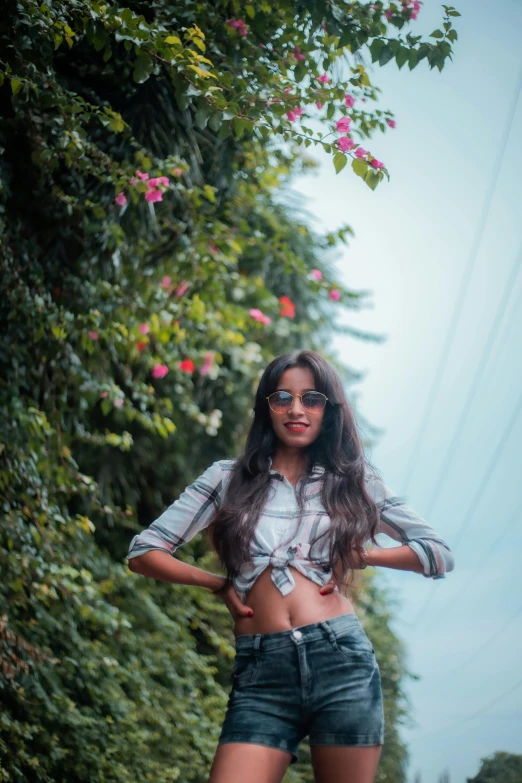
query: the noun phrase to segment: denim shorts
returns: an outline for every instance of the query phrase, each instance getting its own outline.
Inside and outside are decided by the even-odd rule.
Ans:
[[[292,754],[291,764],[297,763],[299,742],[308,734],[310,745],[334,745],[361,746],[382,745],[384,740],[384,715],[380,672],[372,645],[356,614],[348,613],[323,621],[283,631],[261,634],[241,634],[236,637],[236,655],[232,671],[232,687],[218,744],[231,742],[254,743],[285,750]]]

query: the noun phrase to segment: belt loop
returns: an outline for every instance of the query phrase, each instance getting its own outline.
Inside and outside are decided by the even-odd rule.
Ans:
[[[254,636],[253,646],[254,650],[255,653],[259,652],[261,645],[261,635],[262,634],[258,633]]]
[[[326,633],[326,634],[331,642],[334,643],[336,640],[336,635],[334,631],[329,624],[328,621],[322,621],[321,620],[320,625]]]

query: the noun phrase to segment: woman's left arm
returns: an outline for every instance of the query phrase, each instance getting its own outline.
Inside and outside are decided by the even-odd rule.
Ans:
[[[367,561],[369,565],[410,570],[423,574],[427,578],[439,579],[444,578],[446,573],[454,570],[454,556],[449,546],[430,525],[388,487],[387,487],[370,464],[366,463],[365,478],[366,489],[379,509],[379,521],[376,533],[383,533],[402,544],[402,546],[383,549],[372,549],[367,552]]]

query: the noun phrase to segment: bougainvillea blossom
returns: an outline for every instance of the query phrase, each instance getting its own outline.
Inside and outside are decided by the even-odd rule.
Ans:
[[[389,127],[394,128],[396,127],[396,121],[392,119],[387,119],[386,121]]]
[[[166,275],[162,278],[161,285],[164,289],[169,289],[171,285],[171,277]]]
[[[355,100],[353,96],[349,94],[346,94],[344,99],[345,101],[345,105],[349,108],[353,107],[355,102]]]
[[[189,286],[189,282],[187,281],[183,281],[176,289],[175,293],[177,297],[181,297],[187,290]]]
[[[356,151],[355,152],[355,156],[358,158],[363,158],[367,156],[367,151],[361,147],[358,147]]]
[[[323,276],[323,275],[321,271],[317,269],[313,269],[312,271],[311,269],[311,276],[316,280],[321,280]]]
[[[147,335],[150,330],[150,326],[146,323],[140,323],[138,327],[138,331],[143,335]]]
[[[347,152],[352,149],[355,145],[352,139],[348,136],[343,136],[337,140],[337,145],[339,149],[343,152]]]
[[[339,300],[341,296],[340,291],[336,289],[332,289],[329,293],[329,298],[333,301],[337,301]]]
[[[294,318],[295,314],[295,305],[288,296],[285,295],[278,298],[281,304],[280,313],[281,316],[290,318]]]
[[[163,364],[155,364],[152,370],[152,374],[153,378],[158,379],[165,377],[169,370],[167,366]]]
[[[351,131],[350,130],[351,118],[347,117],[341,117],[336,123],[336,130],[343,133]]]
[[[194,372],[195,368],[194,362],[190,359],[185,359],[179,363],[179,366],[182,371],[189,374]]]
[[[97,341],[99,337],[99,333],[96,331],[89,331],[88,334],[89,338],[94,341]]]
[[[204,362],[200,370],[200,374],[203,376],[207,375],[210,371],[212,367],[213,363],[214,356],[214,352],[208,350],[205,354]]]
[[[144,173],[139,170],[138,170],[135,172],[137,177],[141,180],[144,181],[148,180],[149,176],[149,174],[148,173]]]
[[[293,50],[293,54],[296,60],[301,61],[306,59],[305,55],[303,54],[302,53],[299,46],[295,46]]]
[[[319,81],[324,84],[328,83],[329,82],[329,78],[326,73],[325,73],[318,77],[318,81]]]
[[[383,163],[375,158],[370,161],[371,166],[377,169],[384,168],[384,163]]]
[[[122,207],[123,207],[127,205],[127,199],[124,193],[120,192],[115,198],[115,203]]]
[[[145,192],[145,197],[146,201],[150,203],[162,201],[163,200],[163,196],[161,191],[157,189],[150,189]]]

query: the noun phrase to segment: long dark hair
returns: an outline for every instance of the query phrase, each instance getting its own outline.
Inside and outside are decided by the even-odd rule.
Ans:
[[[320,434],[306,450],[309,476],[317,465],[324,466],[321,500],[332,524],[311,542],[311,549],[325,535],[328,540],[329,562],[335,569],[335,576],[348,585],[352,582],[354,569],[359,565],[363,544],[370,539],[377,544],[374,538],[379,510],[364,486],[365,459],[354,416],[345,395],[341,380],[332,366],[317,351],[301,350],[276,357],[268,364],[259,381],[253,410],[254,419],[248,434],[244,453],[234,462],[223,501],[208,527],[209,539],[224,567],[228,580],[238,574],[242,564],[250,561],[250,544],[271,487],[269,460],[277,451],[277,437],[273,429],[266,397],[276,391],[281,375],[289,368],[307,368],[314,374],[316,389],[329,397],[324,412]],[[298,483],[297,499],[300,515],[304,511],[306,480]]]

